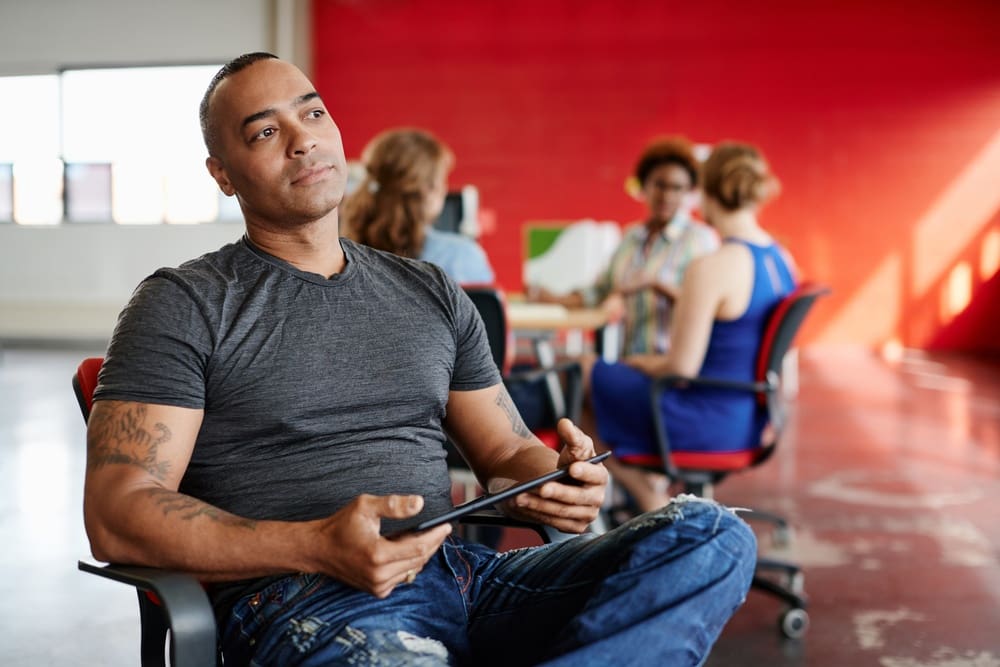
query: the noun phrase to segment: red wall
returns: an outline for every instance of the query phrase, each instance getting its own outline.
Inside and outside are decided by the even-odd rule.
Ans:
[[[807,323],[808,340],[878,344],[894,338],[908,345],[1000,350],[992,331],[966,331],[954,345],[940,339],[947,321],[912,322],[911,305],[937,301],[944,277],[960,254],[972,256],[987,231],[999,229],[1000,179],[1000,151],[1000,3],[991,0],[924,3],[909,1],[725,2],[534,0],[314,0],[314,80],[343,131],[348,157],[357,156],[368,138],[388,126],[426,126],[450,144],[458,157],[452,184],[476,183],[483,207],[495,212],[496,227],[481,239],[505,288],[521,289],[521,226],[528,221],[565,221],[588,218],[628,221],[643,215],[642,207],[627,197],[622,185],[647,138],[658,133],[683,133],[699,143],[735,138],[760,145],[783,183],[783,195],[763,212],[763,222],[790,248],[807,276],[831,283],[835,292]]]

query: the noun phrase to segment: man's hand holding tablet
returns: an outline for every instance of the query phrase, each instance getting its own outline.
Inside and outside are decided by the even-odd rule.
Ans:
[[[520,519],[548,525],[567,533],[583,533],[597,517],[603,503],[609,475],[605,467],[588,461],[596,455],[592,439],[567,419],[561,419],[556,427],[564,444],[557,461],[557,468],[566,468],[573,483],[557,482],[546,483],[528,492],[520,494],[502,504],[503,511],[510,516]]]
[[[609,451],[595,456],[592,440],[568,420],[563,418],[557,426],[565,444],[560,453],[556,469],[527,481],[501,480],[497,486],[492,485],[490,493],[458,506],[441,515],[427,519],[391,537],[427,530],[435,526],[454,521],[465,515],[498,505],[505,514],[522,520],[549,525],[563,532],[582,533],[597,516],[603,501],[608,475],[604,466],[598,464],[609,456]]]
[[[442,524],[454,521],[471,513],[491,508],[504,501],[514,498],[518,495],[535,489],[547,483],[557,481],[579,487],[579,482],[571,476],[569,466],[562,466],[553,471],[533,479],[510,486],[499,492],[483,495],[465,503],[458,505],[448,512],[425,520],[393,536],[413,532],[420,532]],[[583,464],[597,464],[609,457],[610,451],[586,459]]]

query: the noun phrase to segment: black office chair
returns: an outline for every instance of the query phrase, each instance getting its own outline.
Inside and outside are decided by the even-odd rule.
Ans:
[[[756,362],[756,377],[754,382],[738,382],[725,379],[671,375],[656,378],[652,384],[650,399],[660,453],[653,455],[629,455],[618,457],[620,462],[664,473],[671,481],[680,483],[685,492],[704,497],[712,497],[714,486],[731,474],[747,470],[766,462],[775,452],[785,424],[785,405],[782,399],[781,380],[784,359],[804,319],[818,298],[831,292],[827,286],[805,282],[778,303],[768,319]],[[766,441],[758,448],[733,452],[689,452],[672,450],[659,405],[666,390],[682,390],[698,386],[723,388],[756,394],[759,409],[766,415],[768,426],[765,430]],[[772,558],[759,558],[753,586],[784,601],[788,607],[779,618],[779,628],[787,638],[803,637],[808,627],[807,599],[804,593],[804,578],[800,565]],[[789,528],[786,520],[774,514],[757,510],[746,510],[741,514],[747,519],[764,521],[776,525],[776,542],[786,541]]]
[[[542,407],[540,411],[530,410],[542,414],[541,419],[529,421],[528,425],[539,439],[549,447],[558,450],[561,446],[555,426],[559,419],[567,417],[578,424],[582,408],[583,394],[582,371],[579,362],[569,361],[542,366],[534,365],[516,369],[512,367],[513,353],[513,337],[507,323],[505,295],[499,287],[480,285],[466,285],[464,289],[476,307],[483,321],[494,360],[509,391],[517,403],[520,387],[532,387],[524,395],[543,404],[539,406],[522,406],[522,412],[528,412],[530,408]]]

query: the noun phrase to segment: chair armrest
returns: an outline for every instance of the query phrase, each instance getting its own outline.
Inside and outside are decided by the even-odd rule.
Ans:
[[[772,419],[781,419],[775,399],[777,395],[778,381],[776,376],[769,375],[766,381],[741,381],[700,376],[692,377],[680,375],[666,375],[653,378],[650,389],[650,398],[655,432],[664,470],[670,479],[679,479],[679,474],[672,461],[672,451],[660,407],[660,400],[664,391],[670,388],[680,388],[697,386],[727,389],[765,395],[772,413]]]
[[[662,392],[668,388],[682,388],[686,386],[701,386],[728,389],[758,394],[764,397],[761,401],[766,401],[769,417],[773,426],[779,430],[783,429],[785,417],[782,407],[778,390],[780,382],[778,376],[772,372],[768,372],[766,381],[756,381],[750,382],[708,377],[690,377],[678,375],[670,375],[654,378],[651,388],[652,405],[656,405]],[[668,449],[663,450],[666,457]],[[665,438],[665,431],[661,436]]]
[[[195,577],[183,573],[154,568],[78,561],[78,568],[82,571],[126,584],[141,590],[154,593],[159,600],[168,626],[171,631],[171,649],[172,663],[176,665],[198,665],[215,666],[217,662],[217,641],[215,616],[208,598],[201,584]]]
[[[752,382],[739,381],[727,379],[706,377],[693,377],[677,375],[658,376],[653,379],[653,391],[661,391],[666,388],[674,388],[686,386],[701,386],[739,390],[755,393],[767,393],[777,390],[777,383],[756,381]]]

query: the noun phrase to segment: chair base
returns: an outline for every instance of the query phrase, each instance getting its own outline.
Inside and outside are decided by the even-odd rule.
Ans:
[[[809,619],[807,611],[808,601],[804,593],[804,575],[798,565],[784,561],[767,558],[759,558],[752,584],[752,588],[777,598],[785,603],[786,607],[778,617],[778,628],[787,639],[801,639],[808,629]],[[778,573],[787,583],[780,583],[773,578],[773,573]]]

